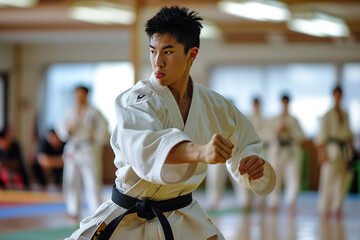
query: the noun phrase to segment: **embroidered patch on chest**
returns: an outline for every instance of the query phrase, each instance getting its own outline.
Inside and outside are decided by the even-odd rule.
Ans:
[[[141,94],[137,96],[136,101],[137,102],[141,101],[142,100],[147,96],[145,95]]]
[[[97,240],[99,237],[102,231],[103,232],[107,226],[103,221],[98,228],[96,230],[91,239],[92,240]]]

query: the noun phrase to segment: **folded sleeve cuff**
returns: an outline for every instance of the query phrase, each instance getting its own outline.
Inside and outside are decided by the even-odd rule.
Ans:
[[[263,175],[260,179],[250,180],[247,174],[243,175],[244,184],[247,188],[251,189],[254,193],[260,196],[264,196],[272,192],[275,186],[276,180],[276,176],[275,172],[273,168],[269,163],[265,161]]]

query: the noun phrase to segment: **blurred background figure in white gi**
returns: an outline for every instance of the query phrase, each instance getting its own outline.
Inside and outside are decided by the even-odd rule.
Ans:
[[[351,174],[348,168],[353,153],[352,148],[352,133],[349,126],[348,115],[345,111],[341,109],[341,105],[342,91],[341,87],[338,86],[333,89],[334,107],[326,113],[322,119],[320,132],[317,139],[318,151],[318,160],[321,167],[320,173],[319,196],[318,207],[325,220],[329,218],[331,213],[334,213],[337,218],[341,218],[343,202],[351,178]]]
[[[82,195],[84,195],[87,202],[88,210],[93,213],[102,202],[101,196],[102,180],[102,154],[103,146],[109,141],[108,124],[106,120],[100,112],[94,107],[87,102],[88,88],[84,86],[78,86],[75,90],[75,94],[76,106],[68,110],[57,126],[56,133],[63,142],[66,142],[63,157],[64,165],[63,188],[66,205],[68,214],[75,219],[79,219],[81,212]]]
[[[271,139],[269,149],[268,157],[274,168],[276,173],[276,185],[274,191],[269,196],[269,205],[272,211],[276,212],[278,210],[281,199],[282,188],[284,185],[285,203],[289,210],[290,214],[294,215],[296,210],[296,204],[300,186],[301,147],[301,144],[304,139],[304,135],[297,119],[289,113],[289,107],[288,107],[290,100],[288,95],[284,94],[281,98],[283,108],[283,112],[278,116],[270,120],[268,130],[271,131]]]
[[[253,100],[253,112],[248,118],[261,138],[263,143],[262,153],[266,160],[267,158],[267,154],[269,142],[269,134],[267,131],[267,119],[262,116],[261,109],[261,102],[259,97],[255,97]],[[246,210],[251,209],[253,204],[257,204],[259,210],[263,210],[265,207],[265,197],[256,196],[253,192],[246,188],[241,185],[241,191],[240,195],[241,201],[241,206]]]
[[[226,187],[228,179],[230,180],[235,196],[237,205],[238,206],[234,206],[239,208],[244,207],[241,205],[242,199],[241,194],[243,186],[234,181],[228,172],[225,164],[209,164],[207,170],[206,182],[206,186],[205,190],[206,192],[207,208],[209,210],[215,210],[219,208],[220,201],[224,194]]]

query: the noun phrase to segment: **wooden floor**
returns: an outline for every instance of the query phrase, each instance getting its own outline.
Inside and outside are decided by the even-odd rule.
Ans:
[[[360,195],[348,195],[345,202],[344,212],[344,216],[342,220],[338,220],[322,221],[316,211],[317,192],[304,192],[300,194],[299,199],[297,213],[294,217],[290,216],[285,209],[281,208],[279,212],[275,214],[268,211],[258,211],[256,208],[246,212],[236,208],[235,200],[232,193],[228,192],[224,197],[217,210],[208,211],[208,213],[214,223],[220,228],[226,239],[231,240],[341,240],[360,240]],[[40,191],[9,191],[0,190],[0,240],[43,240],[59,240],[66,237],[77,228],[78,223],[67,216],[61,192],[52,190],[44,192]],[[194,197],[199,201],[201,205],[205,205],[206,201],[203,191],[200,190],[194,193]],[[104,198],[110,197],[111,186],[106,186],[103,191]],[[84,218],[88,214],[84,211]]]

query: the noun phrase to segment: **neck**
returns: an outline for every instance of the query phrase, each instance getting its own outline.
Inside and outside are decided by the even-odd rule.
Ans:
[[[334,110],[339,110],[337,111],[341,110],[340,105],[341,104],[335,104],[334,108],[336,109]]]
[[[189,80],[189,76],[185,79],[187,80],[179,81],[182,84],[178,85],[173,85],[169,86],[169,88],[177,103],[179,107],[181,107],[184,100],[188,99],[191,93],[191,89],[192,87]]]

